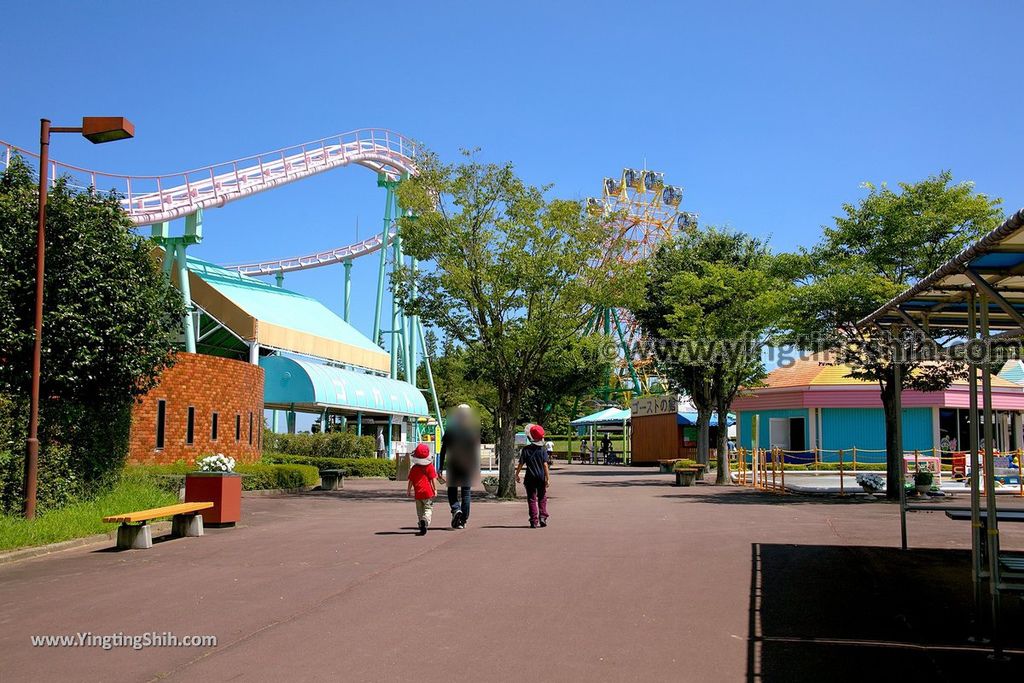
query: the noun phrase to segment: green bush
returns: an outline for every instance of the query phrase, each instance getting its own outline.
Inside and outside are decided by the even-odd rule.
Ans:
[[[281,464],[265,462],[237,465],[235,471],[242,475],[243,490],[292,489],[307,486],[316,486],[319,480],[319,472],[316,467],[305,464]],[[183,485],[185,475],[196,470],[195,466],[183,460],[170,464],[128,466],[125,471],[125,475],[128,479],[147,481],[160,488],[176,491]]]
[[[315,467],[299,464],[280,464],[255,463],[236,466],[236,471],[242,475],[243,490],[290,489],[316,486],[319,481],[319,472]]]
[[[345,458],[371,457],[375,455],[375,442],[372,436],[358,436],[352,432],[331,432],[324,434],[278,434],[266,429],[264,434],[263,449],[264,453],[281,453],[285,454],[316,457]]]
[[[263,454],[263,461],[270,463],[287,463],[309,465],[314,467],[318,470],[337,469],[344,470],[346,477],[384,477],[393,479],[396,475],[396,462],[392,460],[368,457],[350,458],[338,458],[295,455],[269,452]]]
[[[698,464],[695,460],[691,459],[680,459],[673,465],[673,470],[676,471],[687,469],[697,469]]]

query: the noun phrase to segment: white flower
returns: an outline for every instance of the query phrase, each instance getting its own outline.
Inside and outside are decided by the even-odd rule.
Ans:
[[[233,472],[236,464],[235,459],[219,453],[213,455],[207,456],[199,460],[197,464],[200,470],[206,472]]]

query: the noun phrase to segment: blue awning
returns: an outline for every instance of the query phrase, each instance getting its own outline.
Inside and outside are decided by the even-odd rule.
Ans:
[[[292,405],[296,410],[314,412],[330,409],[351,413],[358,412],[374,414],[429,417],[426,399],[418,389],[406,382],[311,361],[284,356],[268,356],[260,359],[260,366],[265,370],[265,403],[267,408],[289,409]]]

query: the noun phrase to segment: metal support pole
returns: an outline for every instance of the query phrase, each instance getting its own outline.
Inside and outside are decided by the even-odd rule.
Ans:
[[[42,343],[44,294],[46,205],[48,189],[48,161],[50,134],[50,120],[43,118],[40,127],[40,162],[38,196],[35,301],[34,334],[28,434],[26,441],[26,453],[23,488],[24,492],[23,511],[26,518],[31,520],[35,517],[37,490],[38,462],[38,418],[40,398],[41,349]]]
[[[399,361],[400,350],[403,344],[403,334],[401,316],[401,310],[396,298],[392,294],[391,357],[391,379],[398,379]],[[393,268],[399,268],[402,262],[401,241],[400,236],[396,233],[393,243]]]
[[[984,416],[983,425],[985,445],[983,471],[985,480],[987,523],[987,537],[985,541],[988,562],[989,582],[991,602],[991,639],[994,658],[1003,658],[1000,624],[1001,598],[1000,591],[999,542],[997,508],[997,498],[995,486],[993,416],[991,382],[991,373],[987,365],[981,367],[982,375],[982,395]],[[988,358],[990,332],[989,325],[989,300],[983,294],[980,298],[981,308],[980,312],[981,336],[986,349],[986,363]]]
[[[361,411],[357,413],[357,436],[362,436],[362,420],[363,414]]]
[[[443,424],[439,407],[432,370],[430,362],[430,357],[423,336],[422,326],[417,325],[417,330],[423,351],[426,372],[435,414],[439,430],[443,437]]]
[[[418,337],[417,332],[420,326],[420,318],[415,315],[409,315],[409,339],[407,343],[409,347],[409,383],[414,386],[418,386],[416,382],[416,355],[419,350],[417,346]],[[413,286],[412,290],[414,298],[417,294],[416,287],[416,274],[419,269],[419,265],[415,257],[411,257],[409,262],[413,275]]]
[[[185,344],[187,353],[196,353],[195,333],[192,318],[192,304],[186,255],[186,246],[183,240],[176,242],[176,257],[180,289],[185,307],[184,322]]]
[[[258,342],[254,341],[249,344],[249,363],[255,365],[259,366],[259,358],[260,346]]]
[[[642,394],[645,388],[641,386],[632,361],[632,354],[625,337],[617,312],[611,308],[611,314],[613,318],[617,332],[627,365],[633,384],[633,391],[638,394]]]
[[[969,421],[968,440],[970,464],[970,481],[972,560],[972,578],[974,590],[974,632],[971,639],[978,641],[985,640],[981,635],[982,622],[983,584],[983,572],[981,560],[981,534],[980,499],[979,437],[978,376],[978,367],[971,359],[969,345],[967,356],[969,371],[968,382],[969,396]],[[974,291],[968,294],[968,344],[974,343],[977,338],[977,304]]]
[[[343,318],[347,323],[350,319],[351,291],[351,271],[353,263],[352,259],[346,259],[343,261],[344,275],[343,310]]]
[[[386,448],[386,455],[388,459],[392,459],[392,433],[393,415],[389,414],[388,417],[387,429]]]
[[[275,275],[275,279],[277,288],[283,288],[284,274],[283,270],[279,270]]]
[[[894,388],[895,436],[894,440],[896,444],[898,453],[898,477],[901,535],[901,548],[905,550],[908,548],[907,532],[906,501],[905,470],[903,452],[902,427],[902,355],[900,351],[898,339],[899,329],[892,329],[893,335],[892,355]]]
[[[378,185],[383,185],[386,189],[385,213],[383,221],[383,227],[381,235],[381,253],[379,265],[376,302],[374,318],[372,341],[376,344],[379,338],[381,329],[381,318],[383,307],[383,295],[385,287],[385,278],[388,237],[392,221],[391,208],[393,204],[393,188],[389,181],[385,181],[385,176],[381,173],[378,177]]]

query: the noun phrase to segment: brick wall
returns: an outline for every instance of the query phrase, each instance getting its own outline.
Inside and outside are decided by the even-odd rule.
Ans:
[[[206,355],[179,353],[175,365],[163,374],[158,385],[137,403],[133,412],[129,457],[129,462],[139,464],[168,463],[183,459],[191,462],[202,455],[214,452],[232,456],[242,463],[259,459],[263,421],[264,371],[257,366],[245,362]],[[165,401],[164,441],[163,448],[157,448],[157,428],[159,403]],[[191,444],[186,443],[189,407],[194,408],[193,439]],[[213,441],[212,424],[214,412],[218,415],[217,439]],[[236,418],[240,423],[239,436],[236,440]],[[250,416],[252,425],[251,444],[249,430]]]

